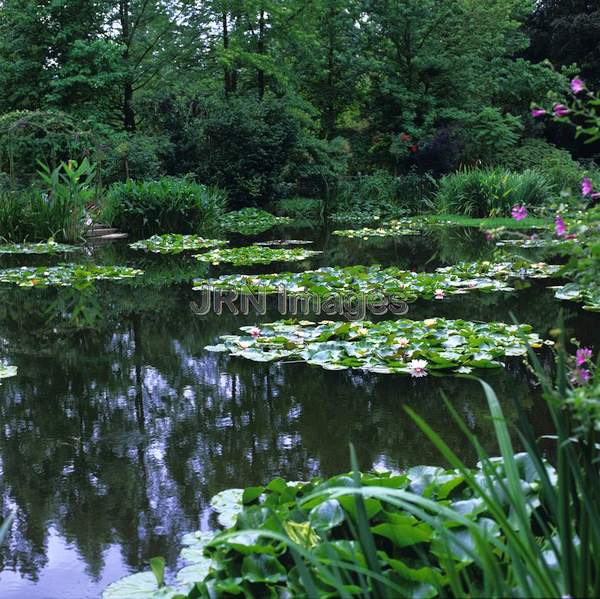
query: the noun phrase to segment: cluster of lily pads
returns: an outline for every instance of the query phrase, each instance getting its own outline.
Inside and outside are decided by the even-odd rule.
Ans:
[[[417,220],[408,218],[403,218],[389,221],[385,223],[381,227],[375,228],[367,227],[356,229],[351,229],[337,230],[333,231],[333,235],[344,237],[351,239],[366,239],[380,237],[390,237],[411,236],[420,235],[423,231],[423,224]]]
[[[128,245],[133,249],[137,249],[164,254],[177,254],[186,251],[217,247],[225,245],[229,242],[224,240],[212,239],[206,239],[197,235],[168,234],[162,235],[155,235],[147,239],[138,241]]]
[[[291,239],[287,240],[283,239],[281,240],[273,240],[267,241],[257,242],[253,245],[261,246],[276,247],[311,245],[313,242],[309,240],[301,240]]]
[[[302,261],[320,254],[320,251],[308,250],[300,248],[285,249],[281,248],[272,248],[263,246],[253,245],[234,248],[216,249],[200,254],[193,256],[198,260],[216,265],[223,263],[230,263],[234,265],[265,264],[273,262],[279,262]]]
[[[567,247],[574,242],[572,240],[554,239],[545,237],[530,236],[532,237],[514,238],[509,238],[500,240],[496,242],[496,246],[501,247],[515,247],[527,249],[536,248],[546,248],[555,247],[560,248]]]
[[[86,285],[96,280],[117,280],[126,279],[142,275],[143,271],[135,268],[120,266],[103,266],[92,264],[63,264],[56,266],[23,267],[0,270],[0,283],[11,283],[23,287],[68,286],[75,286]]]
[[[243,335],[222,335],[220,344],[206,347],[209,351],[221,352],[258,362],[298,360],[330,370],[361,369],[372,372],[409,374],[417,378],[438,372],[469,373],[475,368],[489,368],[502,366],[501,359],[508,356],[525,356],[528,345],[537,349],[544,343],[529,325],[510,325],[500,322],[484,323],[438,318],[432,318],[420,321],[406,319],[377,322],[364,321],[344,322],[322,321],[318,323],[307,321],[280,321],[256,327],[242,327]]]
[[[76,246],[56,242],[51,239],[47,241],[34,243],[18,243],[0,244],[0,254],[50,254],[72,252],[80,249]]]
[[[600,286],[596,285],[589,285],[585,286],[578,283],[569,283],[556,289],[555,294],[556,299],[567,300],[583,303],[583,309],[589,311],[596,312],[600,312]]]
[[[284,289],[289,295],[311,294],[323,297],[335,295],[391,296],[404,301],[412,301],[418,298],[433,299],[442,299],[447,296],[466,293],[473,290],[487,291],[509,290],[507,283],[474,273],[464,277],[459,274],[416,272],[402,270],[395,267],[383,268],[379,265],[367,266],[358,265],[347,267],[328,267],[297,273],[288,272],[276,274],[254,275],[232,274],[210,279],[198,279],[194,281],[195,289],[208,289],[225,291],[277,293]]]
[[[496,278],[505,280],[513,278],[534,278],[538,279],[549,278],[557,275],[561,268],[559,265],[553,265],[542,262],[532,262],[521,259],[515,259],[509,261],[495,262],[487,261],[463,262],[450,266],[437,268],[436,272],[451,276],[455,276],[467,278],[472,277],[483,277]]]
[[[243,208],[242,210],[227,213],[223,216],[220,222],[222,228],[227,231],[247,235],[257,235],[266,231],[277,225],[283,225],[292,223],[293,219],[286,217],[279,217],[261,209],[253,208]]]
[[[453,559],[463,570],[471,568],[476,542],[470,531],[473,523],[491,539],[500,537],[500,527],[482,499],[474,496],[465,483],[465,472],[430,466],[416,466],[402,473],[352,473],[338,475],[326,480],[317,477],[309,482],[290,482],[277,478],[263,486],[226,490],[213,497],[211,504],[224,531],[188,533],[184,538],[182,557],[193,563],[177,573],[175,584],[158,588],[164,573],[159,569],[129,576],[114,583],[104,592],[103,599],[185,597],[282,597],[307,596],[299,570],[300,564],[318,587],[312,595],[326,597],[340,596],[340,582],[323,575],[322,564],[336,562],[345,579],[344,589],[359,588],[361,577],[355,565],[366,563],[366,548],[358,540],[356,526],[360,517],[374,543],[381,577],[396,588],[398,596],[427,597],[442,595],[450,588],[442,559]],[[540,481],[537,469],[527,454],[516,454],[515,461],[522,490],[532,511],[539,506]],[[410,503],[396,500],[401,495],[414,497],[416,502],[427,500],[443,506],[445,513],[444,526],[437,526],[425,512],[409,508]],[[479,465],[467,472],[484,488],[491,488],[490,473]],[[357,487],[374,490],[372,497],[368,494],[359,505],[354,492]],[[498,477],[506,476],[501,460],[493,458]],[[556,472],[546,464],[549,481],[556,481]],[[362,585],[373,585],[373,581],[362,578]],[[368,594],[375,591],[369,586]]]

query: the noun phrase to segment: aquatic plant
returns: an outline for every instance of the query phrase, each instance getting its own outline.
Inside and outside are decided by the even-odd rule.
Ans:
[[[275,262],[301,261],[323,253],[319,251],[309,250],[298,248],[287,249],[273,248],[261,246],[245,246],[235,248],[215,249],[205,253],[193,256],[198,260],[211,263],[215,265],[225,262],[235,265],[264,264]]]
[[[376,228],[367,227],[356,229],[337,230],[333,231],[333,235],[354,239],[367,239],[375,237],[390,237],[411,236],[418,235],[422,233],[426,224],[418,219],[402,218],[404,219],[391,220],[385,223],[380,227]]]
[[[582,302],[584,310],[595,312],[600,312],[600,285],[584,285],[577,283],[570,283],[557,288],[555,292],[555,298],[562,300],[566,300],[578,302]]]
[[[299,240],[292,239],[288,240],[274,240],[259,242],[254,243],[253,245],[260,246],[274,247],[289,246],[294,246],[309,245],[313,244],[313,241],[307,240]]]
[[[291,272],[259,275],[232,274],[210,279],[198,279],[194,280],[195,289],[232,290],[244,293],[262,292],[267,293],[276,293],[284,289],[290,295],[313,294],[324,297],[335,295],[342,296],[359,295],[377,297],[390,297],[405,301],[412,301],[418,298],[431,299],[438,299],[471,291],[502,291],[512,289],[504,283],[492,279],[487,275],[474,272],[464,276],[459,273],[420,273],[403,270],[393,267],[383,268],[379,265],[367,266],[358,265],[347,267],[328,267],[296,273]]]
[[[128,245],[133,249],[139,249],[162,254],[176,254],[185,251],[216,247],[228,244],[226,240],[208,239],[195,235],[187,235],[172,233],[169,234],[155,235],[147,239],[138,241]]]
[[[524,279],[525,278],[532,278],[541,279],[556,276],[560,270],[562,266],[548,264],[544,262],[538,262],[534,263],[523,259],[516,259],[509,261],[496,262],[490,261],[463,262],[450,266],[436,268],[436,272],[465,278],[472,277],[487,277],[508,280],[514,278]]]
[[[259,362],[298,360],[330,370],[357,369],[380,373],[409,374],[416,377],[428,373],[469,373],[475,368],[490,368],[502,366],[501,358],[512,356],[525,356],[528,346],[541,347],[542,341],[529,325],[510,325],[502,323],[478,323],[460,320],[448,320],[441,318],[431,318],[421,321],[402,319],[375,323],[367,321],[344,322],[322,321],[318,323],[307,321],[282,321],[260,325],[260,327],[240,327],[245,334],[221,336],[221,344],[205,347],[210,351],[221,352]]]
[[[239,233],[243,235],[256,235],[264,232],[277,225],[291,224],[294,221],[288,217],[279,217],[261,209],[253,208],[244,208],[240,210],[226,213],[220,220],[220,225],[225,230],[231,232]]]
[[[81,249],[79,246],[69,245],[55,242],[55,241],[51,239],[47,241],[35,243],[20,243],[0,244],[0,254],[50,254],[72,252]]]
[[[0,270],[0,283],[11,283],[23,287],[68,286],[85,286],[97,280],[118,280],[130,278],[142,275],[143,271],[135,268],[120,266],[101,266],[93,264],[62,264],[57,266],[22,267]]]

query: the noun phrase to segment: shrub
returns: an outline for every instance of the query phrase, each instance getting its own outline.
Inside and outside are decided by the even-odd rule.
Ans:
[[[486,217],[505,216],[510,214],[511,207],[518,204],[530,207],[539,206],[552,197],[553,187],[541,173],[530,170],[519,173],[496,167],[498,168],[465,169],[444,177],[439,182],[435,202],[437,212],[452,214],[462,214],[473,217]]]
[[[398,216],[407,212],[417,212],[426,207],[428,195],[431,189],[431,177],[420,175],[413,171],[401,176],[395,176],[382,169],[372,174],[359,177],[353,180],[343,181],[339,186],[334,209],[334,220],[343,221],[348,220],[348,214],[360,214],[366,217],[379,216]]]
[[[85,159],[79,164],[75,161],[61,164],[52,170],[46,165],[42,165],[38,173],[41,180],[40,187],[22,191],[5,191],[0,194],[0,237],[13,241],[36,240],[45,240],[51,237],[59,241],[73,242],[82,238],[87,225],[87,206],[92,200],[95,194],[94,186],[95,168]]]
[[[313,221],[318,220],[322,217],[323,204],[322,200],[309,198],[293,197],[279,200],[276,205],[276,212],[284,216],[290,217],[296,221],[308,220]]]
[[[217,188],[195,183],[185,178],[181,179],[169,177],[164,177],[156,181],[137,182],[130,180],[124,183],[115,183],[108,190],[102,208],[102,217],[107,223],[135,236],[146,236],[168,232],[175,233],[200,233],[215,228],[225,211],[227,193]]]

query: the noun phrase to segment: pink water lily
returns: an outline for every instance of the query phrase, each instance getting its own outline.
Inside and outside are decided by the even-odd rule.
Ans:
[[[411,376],[415,378],[419,378],[427,376],[426,368],[428,363],[426,360],[412,360],[408,365]]]
[[[444,299],[444,294],[445,296],[444,290],[440,289],[436,289],[435,292],[435,299]]]
[[[571,89],[574,94],[577,94],[581,92],[585,89],[585,83],[579,78],[577,77],[572,79],[571,84]]]
[[[566,235],[566,225],[563,219],[560,215],[557,215],[555,221],[555,230],[556,234],[558,237],[562,237]]]
[[[583,366],[586,362],[592,358],[592,350],[588,348],[579,348],[576,352],[576,363],[578,367]]]
[[[255,338],[259,337],[261,333],[261,331],[259,328],[255,327],[254,327],[249,330],[251,337]]]
[[[531,110],[531,114],[534,118],[538,118],[543,116],[547,114],[547,111],[543,109],[539,108],[535,108]]]
[[[512,218],[518,221],[524,220],[528,215],[527,209],[525,205],[515,205],[511,211]]]

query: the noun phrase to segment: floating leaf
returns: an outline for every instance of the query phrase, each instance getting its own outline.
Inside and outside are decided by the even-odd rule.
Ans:
[[[155,235],[147,239],[128,244],[133,249],[139,249],[162,254],[176,254],[185,251],[216,247],[228,244],[226,240],[206,239],[197,235],[169,234]]]
[[[226,262],[236,265],[259,264],[264,264],[272,262],[301,261],[320,254],[320,251],[307,250],[299,248],[288,249],[272,248],[261,246],[246,246],[242,247],[221,249],[215,249],[203,254],[199,254],[194,256],[198,260],[215,264]]]

